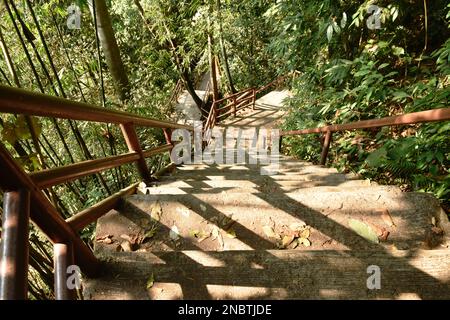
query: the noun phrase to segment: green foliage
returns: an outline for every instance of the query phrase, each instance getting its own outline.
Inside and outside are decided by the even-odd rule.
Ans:
[[[293,84],[294,97],[289,101],[289,113],[283,127],[290,130],[318,127],[330,123],[344,123],[432,109],[448,107],[449,96],[450,46],[448,22],[443,19],[450,9],[444,1],[429,3],[427,51],[424,50],[425,27],[423,17],[423,3],[412,5],[403,0],[391,5],[385,1],[376,2],[382,9],[380,18],[382,26],[381,30],[370,30],[366,28],[368,1],[331,2],[327,1],[301,3],[297,1],[283,1],[273,5],[268,14],[278,26],[270,47],[275,56],[286,60],[290,70],[300,70],[300,75]],[[345,171],[353,171],[386,183],[397,183],[410,190],[431,192],[448,204],[449,194],[449,124],[444,122],[419,125],[339,133],[334,134],[330,160],[333,165]],[[321,149],[320,139],[313,135],[287,139],[285,150],[308,160],[318,160]],[[344,14],[352,19],[350,23],[340,23]]]

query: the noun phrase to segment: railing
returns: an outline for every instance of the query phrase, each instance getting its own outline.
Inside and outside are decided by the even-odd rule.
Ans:
[[[185,87],[183,81],[180,79],[177,83],[168,102],[166,103],[165,108],[168,111],[172,111],[170,110],[177,101],[183,91],[184,91]]]
[[[367,120],[344,124],[332,125],[316,128],[291,131],[284,131],[280,133],[280,147],[281,145],[283,136],[299,135],[323,133],[325,137],[324,140],[321,157],[321,164],[325,165],[327,160],[328,154],[332,139],[333,132],[361,129],[365,129],[389,126],[394,126],[407,125],[428,122],[446,121],[450,120],[450,108],[442,108],[440,109],[436,109],[425,111],[406,114],[402,115],[370,120]]]
[[[211,81],[212,80],[208,81],[205,91],[204,98],[203,96],[202,104],[200,109],[202,116],[203,117],[207,117],[209,113],[209,112],[206,107],[209,99],[211,88]]]
[[[26,173],[11,156],[5,147],[0,143],[0,187],[4,192],[3,224],[0,251],[0,299],[27,299],[28,245],[29,218],[42,230],[54,245],[55,281],[55,298],[60,299],[74,299],[74,291],[67,288],[67,266],[77,264],[87,276],[96,276],[99,270],[99,262],[77,233],[85,227],[117,206],[121,197],[135,192],[137,185],[133,185],[119,192],[94,206],[75,215],[65,221],[41,190],[129,163],[135,163],[143,180],[148,181],[152,179],[145,160],[149,157],[169,151],[173,148],[170,138],[170,130],[179,128],[193,130],[190,126],[152,119],[128,113],[100,108],[90,105],[4,86],[0,86],[0,113],[6,113],[116,124],[120,126],[129,151],[127,154],[86,161],[30,174]],[[167,144],[148,150],[142,150],[135,128],[139,126],[163,129]]]
[[[251,106],[255,110],[256,101],[259,95],[272,87],[281,85],[286,80],[288,76],[283,76],[276,79],[263,87],[259,89],[253,88],[246,89],[237,93],[230,95],[219,100],[214,101],[204,124],[203,134],[206,135],[213,129],[216,124],[231,115],[235,117],[238,111]]]

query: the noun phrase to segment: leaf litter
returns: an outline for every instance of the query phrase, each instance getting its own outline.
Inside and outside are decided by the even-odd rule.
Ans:
[[[271,220],[273,226],[267,225],[263,226],[263,231],[265,235],[269,238],[277,240],[276,244],[278,249],[284,249],[289,248],[294,249],[301,245],[307,247],[311,246],[311,242],[309,239],[311,235],[311,228],[304,223],[297,222],[292,224],[288,226],[284,226],[283,230],[280,232],[275,232],[275,223]]]

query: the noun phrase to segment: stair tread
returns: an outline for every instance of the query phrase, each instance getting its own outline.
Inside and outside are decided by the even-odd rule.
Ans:
[[[119,300],[136,299],[140,300],[177,299],[415,299],[450,299],[450,270],[447,263],[450,258],[449,250],[404,251],[400,250],[350,251],[334,251],[261,250],[253,251],[202,252],[196,251],[137,253],[118,253],[112,258],[108,257],[105,261],[105,274],[99,279],[87,279],[83,282],[85,299],[114,299]],[[381,290],[371,290],[367,289],[367,280],[371,273],[367,271],[368,266],[379,266],[381,273]],[[154,279],[153,287],[147,289],[147,281],[152,275]]]
[[[144,234],[149,225],[158,226],[158,231],[150,241],[141,247],[147,250],[188,250],[199,249],[207,251],[234,250],[275,249],[279,240],[266,236],[264,226],[272,226],[277,233],[282,235],[286,233],[289,226],[295,223],[303,223],[311,227],[311,249],[322,250],[333,248],[338,250],[372,248],[376,246],[389,246],[394,245],[400,248],[438,247],[446,241],[443,237],[432,232],[432,217],[439,222],[441,210],[438,202],[428,194],[403,193],[392,187],[378,187],[372,191],[366,188],[315,192],[311,190],[304,192],[279,194],[223,193],[207,193],[172,195],[159,194],[153,195],[134,195],[125,198],[123,208],[119,211],[113,211],[99,219],[96,231],[98,237],[109,235],[116,241],[115,245],[95,244],[96,250],[105,250],[114,254],[122,234]],[[384,229],[390,233],[387,241],[375,245],[359,236],[349,228],[349,219],[355,219],[368,224],[376,231]],[[199,243],[200,235],[192,235],[197,232],[208,234],[213,231],[216,225],[219,229],[223,242],[210,236]],[[388,210],[396,226],[388,226],[384,220],[380,210]],[[181,238],[175,242],[170,238],[170,231],[175,225]],[[156,207],[160,214],[157,222],[150,216]],[[236,233],[236,238],[227,234],[231,229]]]
[[[151,188],[162,188],[166,187],[175,188],[239,188],[237,187],[246,188],[260,188],[266,186],[272,186],[284,188],[309,188],[319,186],[328,186],[332,187],[337,186],[341,187],[352,186],[376,186],[377,184],[368,180],[348,180],[338,179],[302,181],[294,180],[275,180],[268,178],[260,178],[262,179],[244,180],[233,180],[229,179],[225,180],[199,180],[195,181],[177,180],[168,180],[155,182],[150,185]]]

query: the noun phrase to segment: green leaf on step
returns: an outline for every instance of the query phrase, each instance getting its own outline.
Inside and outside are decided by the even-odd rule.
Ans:
[[[237,237],[236,232],[233,230],[229,230],[226,234],[229,238],[233,239]]]
[[[155,235],[157,231],[157,228],[152,228],[152,229],[146,232],[144,236],[144,240],[147,239],[153,238]]]
[[[371,227],[364,223],[358,220],[353,219],[349,219],[349,227],[359,235],[367,240],[372,242],[375,243],[379,243],[379,240],[377,234]]]
[[[146,289],[149,289],[153,287],[154,283],[154,275],[153,272],[147,280],[146,285]]]
[[[190,230],[190,236],[195,238],[199,237],[200,231],[198,230]]]

